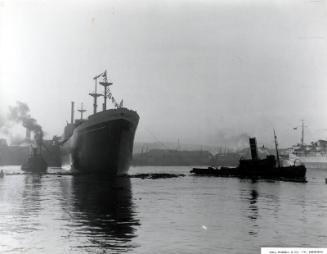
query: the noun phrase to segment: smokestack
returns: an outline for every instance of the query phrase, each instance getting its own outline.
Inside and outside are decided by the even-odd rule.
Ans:
[[[27,128],[26,129],[26,138],[25,136],[26,140],[30,140],[31,138],[31,130]]]
[[[258,158],[258,153],[256,139],[255,137],[253,138],[249,138],[250,147],[252,160],[257,160]]]
[[[71,105],[71,124],[75,123],[74,122],[74,103],[72,100]]]

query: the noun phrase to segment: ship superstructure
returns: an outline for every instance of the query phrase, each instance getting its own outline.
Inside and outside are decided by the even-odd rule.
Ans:
[[[291,163],[297,160],[299,160],[308,166],[327,166],[327,141],[325,140],[319,140],[315,142],[311,142],[310,144],[305,144],[304,139],[304,130],[305,128],[304,121],[302,121],[301,128],[301,138],[300,143],[291,147],[289,155],[289,159]]]
[[[127,173],[132,157],[135,132],[138,124],[139,118],[138,114],[134,111],[123,107],[123,100],[118,104],[108,87],[113,84],[108,82],[107,73],[106,71],[94,77],[95,85],[94,92],[88,94],[93,97],[93,113],[86,119],[82,118],[86,110],[82,107],[78,110],[81,114],[80,119],[74,121],[74,104],[72,101],[71,116],[71,122],[66,125],[63,138],[63,153],[69,156],[72,164],[72,168],[80,172],[99,173],[118,175]],[[102,111],[97,112],[98,97],[103,97]],[[98,93],[97,88],[100,77],[103,80],[99,83],[104,89],[103,93]],[[111,100],[114,105],[114,109],[107,109],[107,100]]]

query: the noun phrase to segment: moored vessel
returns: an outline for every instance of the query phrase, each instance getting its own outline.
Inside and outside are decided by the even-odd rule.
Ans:
[[[304,121],[302,121],[301,128],[301,139],[299,144],[293,146],[289,149],[288,158],[289,156],[289,161],[292,165],[295,161],[300,161],[310,168],[327,168],[327,141],[325,140],[319,140],[315,142],[311,142],[310,144],[306,144],[304,141],[304,127],[305,129]],[[298,127],[293,128],[297,130]]]

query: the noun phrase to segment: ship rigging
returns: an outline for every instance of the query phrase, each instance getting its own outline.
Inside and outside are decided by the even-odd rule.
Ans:
[[[109,87],[110,86],[114,84],[112,82],[108,82],[107,72],[105,69],[105,71],[95,76],[93,79],[95,81],[94,92],[89,93],[90,96],[93,97],[93,114],[97,114],[97,98],[102,96],[104,99],[102,110],[105,111],[107,110],[107,99],[111,100],[115,107],[116,108],[122,108],[123,106],[123,99],[119,104],[116,100],[112,94]],[[104,87],[103,93],[99,93],[97,92],[98,80],[99,78],[103,78],[103,81],[98,83]]]

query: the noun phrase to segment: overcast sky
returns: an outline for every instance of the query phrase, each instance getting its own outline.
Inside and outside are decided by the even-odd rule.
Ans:
[[[233,0],[109,1],[52,1],[40,0],[12,1],[1,0],[0,6],[0,102],[2,115],[17,100],[28,103],[32,116],[37,119],[49,136],[62,134],[65,122],[70,119],[70,103],[73,99],[79,105],[82,101],[90,114],[92,110],[92,98],[87,95],[93,88],[93,76],[107,68],[110,80],[114,82],[112,90],[117,100],[124,99],[124,105],[137,111],[141,117],[135,141],[156,141],[189,143],[223,145],[224,137],[245,133],[258,138],[260,144],[270,145],[273,139],[272,128],[276,128],[280,143],[284,146],[293,144],[299,140],[300,132],[292,130],[303,118],[308,126],[306,130],[306,141],[327,137],[327,72],[326,1],[308,0]]]

